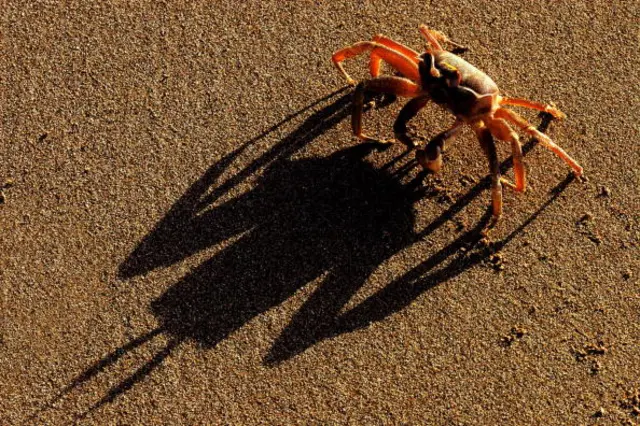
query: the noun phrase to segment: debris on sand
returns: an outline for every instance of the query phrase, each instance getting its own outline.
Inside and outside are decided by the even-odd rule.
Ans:
[[[602,238],[597,231],[596,220],[591,212],[585,212],[576,223],[579,232],[597,245],[599,245],[603,242]]]
[[[594,375],[598,374],[603,368],[603,364],[598,358],[608,353],[608,349],[603,342],[599,342],[596,344],[588,344],[582,349],[575,350],[573,351],[575,359],[579,362],[588,364],[590,373]]]
[[[468,174],[464,174],[460,176],[459,180],[461,184],[465,187],[477,183],[477,179],[475,179],[472,175]]]
[[[590,212],[586,212],[580,219],[578,224],[585,225],[589,224],[593,222],[593,216]]]
[[[509,334],[502,337],[501,340],[503,346],[508,347],[510,346],[518,340],[522,339],[528,333],[527,329],[521,326],[513,326]]]
[[[634,389],[636,390],[626,391],[623,397],[619,402],[620,408],[626,411],[631,415],[635,417],[640,416],[640,389]]]
[[[602,197],[609,198],[611,195],[611,191],[608,187],[603,185],[603,186],[600,187],[600,190],[599,195]]]
[[[0,188],[0,204],[4,204],[6,202],[7,198],[7,197],[4,190],[13,187],[15,183],[13,179],[9,178],[5,180],[5,181]]]

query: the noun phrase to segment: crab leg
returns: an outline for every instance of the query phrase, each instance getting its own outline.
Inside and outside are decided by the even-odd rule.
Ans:
[[[357,85],[354,95],[354,101],[352,119],[352,128],[355,135],[364,141],[370,142],[387,143],[389,141],[372,138],[364,134],[362,130],[362,116],[364,100],[364,94],[366,90],[379,93],[387,93],[405,97],[415,97],[419,92],[419,86],[406,78],[388,76],[390,77],[380,77],[362,82]]]
[[[566,118],[566,115],[558,109],[553,106],[535,102],[523,99],[516,98],[502,97],[499,102],[500,105],[505,105],[518,106],[537,110],[549,113],[556,119],[562,119]]]
[[[372,41],[385,46],[405,56],[418,65],[419,60],[419,54],[412,49],[393,40],[392,39],[381,34],[378,34],[373,37]],[[372,51],[370,58],[369,67],[372,78],[378,77],[380,73],[380,66],[383,59],[378,54]]]
[[[503,178],[502,182],[518,192],[524,192],[526,188],[526,172],[523,163],[523,157],[522,148],[517,134],[508,124],[505,120],[501,118],[487,120],[486,124],[494,136],[499,139],[509,142],[512,150],[515,185]]]
[[[393,126],[395,138],[410,148],[412,148],[416,146],[413,140],[407,135],[407,123],[429,102],[430,98],[427,96],[418,96],[418,97],[411,99],[401,110]]]
[[[534,126],[529,123],[522,117],[516,113],[506,108],[499,108],[495,114],[496,117],[503,118],[515,124],[526,133],[536,139],[564,161],[573,171],[576,176],[579,177],[583,174],[583,168],[560,147],[556,144],[546,135],[537,130]]]
[[[500,174],[500,167],[496,149],[492,134],[488,128],[483,125],[477,125],[474,129],[480,142],[482,148],[489,161],[489,166],[491,177],[491,186],[492,206],[493,218],[494,222],[502,215],[502,188]]]
[[[455,42],[448,38],[445,34],[437,30],[429,29],[426,25],[422,24],[419,26],[419,30],[426,39],[432,49],[436,52],[444,50],[440,43],[447,43],[457,48],[461,49],[465,49],[465,47]]]
[[[424,168],[430,170],[435,173],[439,171],[442,166],[442,158],[441,154],[444,150],[445,142],[453,137],[461,131],[464,120],[456,120],[456,122],[448,129],[435,136],[427,145],[424,150],[418,150],[416,153],[416,158],[419,164]]]
[[[342,62],[347,59],[352,58],[370,50],[372,55],[381,58],[404,76],[415,82],[419,82],[420,80],[417,62],[416,62],[403,54],[384,45],[376,42],[364,41],[339,50],[332,55],[332,60],[337,69],[344,75],[349,85],[355,85],[356,83],[343,68]]]

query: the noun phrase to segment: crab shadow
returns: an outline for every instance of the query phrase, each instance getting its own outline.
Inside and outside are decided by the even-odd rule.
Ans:
[[[422,175],[402,181],[412,167],[394,167],[405,158],[401,154],[384,167],[376,167],[365,159],[379,146],[362,144],[340,150],[327,157],[295,159],[295,153],[350,115],[351,96],[338,91],[314,103],[237,148],[214,164],[185,193],[120,266],[119,277],[124,280],[175,264],[203,250],[215,247],[216,253],[167,289],[149,308],[160,324],[157,328],[121,346],[88,368],[60,393],[59,398],[92,378],[126,354],[161,334],[169,337],[167,345],[128,377],[114,386],[88,412],[108,403],[146,377],[184,341],[194,341],[205,348],[212,348],[254,318],[279,305],[310,283],[317,282],[317,288],[297,311],[263,358],[263,364],[273,366],[290,359],[321,341],[370,325],[406,307],[422,293],[478,264],[508,243],[554,201],[572,179],[567,179],[557,186],[541,207],[505,238],[482,250],[459,250],[463,247],[476,247],[490,218],[489,211],[442,249],[430,254],[419,264],[353,308],[344,311],[345,305],[384,261],[437,230],[489,187],[489,178],[483,179],[453,203],[424,229],[416,230],[415,201],[427,195],[431,189],[422,183]],[[246,154],[248,148],[291,119],[321,102],[331,103],[312,114],[296,129],[231,177],[223,179],[232,163]],[[251,177],[251,189],[233,198],[229,193]],[[502,165],[503,172],[512,165],[508,159]],[[550,121],[546,117],[540,127],[543,131]],[[524,146],[525,153],[533,147],[533,141]]]
[[[222,248],[151,303],[151,310],[160,324],[159,328],[177,341],[193,340],[205,348],[213,347],[255,317],[280,304],[309,283],[320,280],[319,288],[302,312],[304,326],[282,336],[265,359],[265,363],[281,362],[333,333],[341,309],[382,262],[416,241],[414,202],[423,196],[419,178],[404,185],[399,178],[410,169],[394,170],[390,167],[379,170],[365,159],[370,153],[385,148],[375,144],[361,144],[340,150],[327,157],[292,159],[293,154],[351,114],[351,94],[346,94],[309,117],[294,131],[236,175],[223,182],[221,176],[254,140],[243,145],[214,164],[185,194],[120,267],[119,277],[128,279],[155,269],[172,265],[200,251],[214,246]],[[252,180],[252,188],[242,195],[226,199],[226,194],[256,172],[260,177]],[[389,163],[401,162],[402,154]],[[309,316],[312,311],[322,315]]]

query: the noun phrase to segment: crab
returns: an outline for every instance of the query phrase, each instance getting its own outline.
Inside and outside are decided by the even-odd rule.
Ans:
[[[458,50],[466,50],[441,32],[420,24],[419,29],[427,42],[425,52],[420,54],[410,48],[382,35],[376,35],[369,41],[362,41],[337,51],[332,56],[333,63],[350,85],[355,86],[352,128],[355,135],[360,139],[367,142],[388,143],[392,141],[370,137],[363,132],[362,119],[365,91],[391,94],[410,99],[400,112],[393,126],[395,138],[411,149],[418,147],[408,134],[407,123],[431,100],[452,113],[456,118],[454,124],[437,135],[422,149],[416,149],[416,161],[426,170],[436,173],[442,168],[442,154],[446,141],[457,135],[465,124],[473,129],[488,160],[491,179],[491,201],[493,222],[497,222],[503,211],[502,184],[520,193],[526,190],[526,174],[519,135],[513,130],[512,125],[524,133],[533,137],[563,160],[572,169],[575,176],[580,178],[584,169],[560,147],[521,116],[507,107],[524,107],[548,113],[557,119],[564,119],[566,115],[554,106],[501,95],[497,84],[487,75],[453,52],[445,49],[442,45],[449,45]],[[366,53],[370,55],[369,70],[372,77],[357,84],[344,69],[342,61]],[[510,144],[513,158],[514,182],[502,178],[494,138]],[[390,65],[399,75],[391,76],[380,76],[382,60]]]

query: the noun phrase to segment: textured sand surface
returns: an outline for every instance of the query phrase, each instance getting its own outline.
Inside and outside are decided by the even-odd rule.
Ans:
[[[392,2],[191,2],[6,2],[2,7],[0,182],[3,186],[0,206],[2,315],[0,342],[0,424],[510,424],[514,425],[638,423],[640,410],[640,126],[640,7],[635,1],[420,1]],[[471,49],[463,56],[493,77],[506,94],[557,104],[569,119],[548,124],[546,132],[584,166],[588,182],[574,181],[562,160],[525,138],[530,187],[524,195],[505,190],[505,216],[487,241],[479,233],[488,216],[487,165],[476,140],[467,129],[448,147],[442,174],[421,181],[412,155],[397,144],[383,151],[358,144],[350,131],[351,92],[328,60],[334,50],[381,32],[421,50],[420,22],[441,30]],[[427,140],[452,123],[452,116],[429,105],[410,124]],[[365,112],[365,124],[371,133],[392,137],[391,126],[403,100]],[[346,63],[353,76],[366,77],[366,59]],[[521,112],[536,125],[542,124],[536,113]],[[501,159],[509,156],[506,144],[500,145]]]

